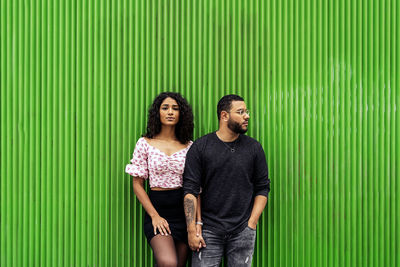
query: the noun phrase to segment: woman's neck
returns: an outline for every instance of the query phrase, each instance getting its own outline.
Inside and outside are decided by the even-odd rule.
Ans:
[[[162,126],[160,133],[155,136],[154,139],[166,140],[169,141],[173,140],[177,140],[175,133],[175,126]]]

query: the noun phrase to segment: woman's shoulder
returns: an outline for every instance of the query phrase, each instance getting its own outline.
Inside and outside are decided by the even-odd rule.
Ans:
[[[141,142],[142,143],[148,142],[148,138],[146,137],[140,137],[137,142]]]
[[[141,137],[137,140],[136,145],[135,147],[141,149],[145,149],[146,151],[148,147],[148,143],[145,137]]]
[[[137,140],[137,144],[145,143],[146,141],[145,137],[141,137]]]
[[[186,145],[186,150],[189,150],[193,144],[193,141],[191,140],[189,140]]]

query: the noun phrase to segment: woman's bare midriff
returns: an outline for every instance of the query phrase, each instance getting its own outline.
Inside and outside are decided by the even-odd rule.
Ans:
[[[150,190],[157,191],[164,191],[175,190],[180,188],[182,187],[170,188],[165,188],[157,187],[153,187],[149,189],[152,189]]]

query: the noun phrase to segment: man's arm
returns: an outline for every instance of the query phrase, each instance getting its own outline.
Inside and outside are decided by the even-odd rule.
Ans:
[[[200,191],[200,187],[202,174],[202,170],[199,150],[198,150],[196,141],[189,150],[186,156],[185,166],[185,170],[183,176],[184,205],[184,210],[186,219],[188,235],[188,241],[189,245],[192,250],[198,250],[205,245],[204,241],[201,235],[199,236],[196,235],[196,223],[197,201],[197,197]]]
[[[197,200],[195,196],[191,194],[187,194],[184,198],[184,208],[188,233],[194,231],[195,231],[195,218],[196,214]]]
[[[257,195],[255,198],[254,203],[249,221],[248,222],[248,226],[253,229],[256,229],[256,227],[258,223],[259,218],[266,205],[267,201],[267,197],[266,197],[262,195]]]
[[[198,252],[202,247],[206,247],[206,245],[202,235],[197,236],[196,226],[195,222],[196,214],[197,200],[195,196],[191,194],[186,194],[184,198],[184,208],[186,220],[188,236],[188,240],[189,246],[193,251],[197,250]]]
[[[248,224],[250,228],[256,229],[259,218],[267,203],[269,193],[270,189],[270,179],[268,179],[268,168],[265,157],[265,154],[262,148],[261,144],[258,143],[255,150],[256,155],[254,163],[255,170],[254,174],[255,176],[254,189],[254,193],[255,197],[253,206],[250,218]]]

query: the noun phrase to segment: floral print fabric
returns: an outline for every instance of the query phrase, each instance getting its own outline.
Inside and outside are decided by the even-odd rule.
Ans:
[[[181,187],[183,182],[182,176],[184,169],[187,151],[188,151],[193,142],[191,140],[187,147],[174,153],[169,156],[163,152],[147,143],[147,141],[142,137],[137,141],[131,162],[131,164],[126,165],[125,172],[133,176],[149,179],[150,188],[151,187],[172,188]]]

